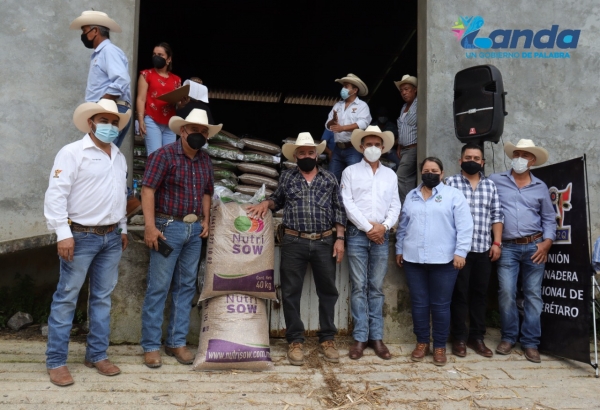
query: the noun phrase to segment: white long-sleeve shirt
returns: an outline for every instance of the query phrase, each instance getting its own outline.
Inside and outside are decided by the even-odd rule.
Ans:
[[[337,111],[338,125],[350,125],[356,123],[360,129],[364,130],[370,124],[372,119],[368,105],[357,97],[346,109],[345,106],[345,101],[340,101],[335,104],[329,114],[325,124],[325,129],[330,130],[326,123],[333,119],[334,111]],[[350,142],[352,131],[345,131],[338,133],[334,133],[334,138],[335,142]]]
[[[90,136],[86,134],[81,140],[74,142],[63,147],[56,156],[49,180],[49,186],[45,194],[44,213],[47,220],[48,229],[57,233],[57,242],[73,236],[68,223],[68,219],[85,226],[102,226],[118,223],[123,233],[127,233],[126,204],[127,189],[126,185],[127,167],[125,158],[116,145],[111,144],[111,157],[95,145]]]
[[[401,208],[398,190],[397,177],[393,170],[380,163],[374,174],[370,165],[364,160],[348,167],[343,172],[341,182],[341,195],[348,219],[361,231],[368,232],[374,227],[369,221],[384,224],[391,228],[397,222]]]

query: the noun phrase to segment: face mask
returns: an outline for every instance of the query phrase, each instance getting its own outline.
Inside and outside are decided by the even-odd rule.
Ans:
[[[388,119],[388,117],[378,117],[378,122],[382,124],[383,124],[387,123]]]
[[[95,124],[96,128],[93,132],[96,138],[105,143],[110,143],[114,141],[118,137],[119,133],[119,128],[110,124]]]
[[[382,153],[381,149],[375,146],[370,146],[372,147],[367,147],[364,151],[364,156],[368,161],[373,163],[374,162],[378,161]]]
[[[426,173],[422,174],[422,181],[425,186],[431,189],[432,188],[437,186],[440,182],[440,174],[429,173]]]
[[[306,157],[301,159],[297,159],[297,163],[300,170],[304,172],[308,172],[312,171],[315,167],[317,163],[317,162],[316,158],[315,158]]]
[[[340,95],[343,100],[346,100],[350,95],[350,91],[348,89],[344,88],[342,88],[340,92]]]
[[[474,161],[463,161],[461,164],[461,169],[470,175],[474,175],[481,171],[483,167],[482,166],[482,165]]]
[[[202,148],[206,143],[207,139],[200,133],[190,133],[192,134],[188,134],[186,141],[190,148],[194,150],[198,150]]]
[[[529,161],[527,159],[518,157],[520,158],[513,158],[512,163],[512,168],[517,174],[521,174],[527,171],[528,167],[527,165]]]
[[[156,69],[162,69],[166,64],[166,59],[160,56],[156,55],[152,57],[152,61],[153,65]]]
[[[85,47],[89,49],[92,49],[93,47],[93,42],[96,36],[90,40],[87,37],[87,35],[92,29],[86,33],[82,33],[81,36],[81,40]]]

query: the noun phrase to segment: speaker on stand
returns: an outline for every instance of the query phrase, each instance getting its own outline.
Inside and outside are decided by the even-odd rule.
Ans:
[[[454,87],[454,98],[453,107],[455,131],[456,137],[463,143],[474,142],[482,146],[484,141],[498,142],[503,132],[504,122],[504,117],[508,114],[505,110],[505,95],[501,73],[494,65],[481,65],[468,68],[458,72],[455,76]]]

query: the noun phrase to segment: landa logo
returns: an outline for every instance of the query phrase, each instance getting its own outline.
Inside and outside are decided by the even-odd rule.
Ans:
[[[572,183],[569,183],[565,189],[560,190],[553,186],[554,187],[549,188],[550,197],[556,214],[557,229],[556,230],[556,239],[553,244],[571,244],[571,225],[565,225],[565,213],[572,209],[571,201],[572,193]]]
[[[548,29],[542,29],[536,32],[530,29],[498,29],[491,31],[489,38],[479,34],[484,24],[484,19],[480,16],[460,16],[453,26],[451,30],[464,49],[469,50],[465,56],[469,58],[563,58],[570,58],[570,53],[566,51],[539,51],[543,50],[569,50],[577,48],[581,30],[567,29],[559,30],[559,25],[553,25]],[[512,50],[519,48],[529,50],[533,48],[538,51],[530,51],[517,52]],[[475,50],[507,50],[505,51],[477,51]]]

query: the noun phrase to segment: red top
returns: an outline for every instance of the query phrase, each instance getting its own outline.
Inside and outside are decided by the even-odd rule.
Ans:
[[[157,73],[156,69],[148,69],[140,72],[148,84],[148,88],[145,107],[145,114],[151,117],[156,123],[163,124],[168,124],[170,118],[176,114],[174,106],[164,101],[157,99],[157,97],[181,87],[181,78],[172,73],[168,73],[168,77],[164,77]]]

